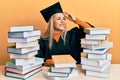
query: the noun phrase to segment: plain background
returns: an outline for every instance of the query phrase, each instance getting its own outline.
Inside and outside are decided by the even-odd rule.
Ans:
[[[112,59],[112,63],[120,63],[120,29],[120,0],[1,0],[0,3],[0,65],[4,65],[6,62],[10,60],[9,55],[7,52],[7,46],[10,46],[15,44],[13,43],[8,43],[7,37],[8,39],[8,33],[10,30],[10,26],[15,25],[34,25],[35,27],[35,29],[40,29],[43,34],[47,27],[47,24],[40,13],[40,9],[41,10],[52,4],[53,4],[59,1],[61,4],[64,11],[68,11],[72,13],[78,18],[84,21],[86,21],[92,24],[97,27],[104,27],[109,28],[111,29],[111,33],[108,36],[110,41],[114,43],[114,47],[107,51],[113,55]],[[69,30],[77,25],[71,22],[67,21],[67,29]]]

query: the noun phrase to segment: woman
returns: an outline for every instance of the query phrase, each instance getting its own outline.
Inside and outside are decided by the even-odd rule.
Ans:
[[[35,56],[40,57],[41,57],[45,58],[45,65],[50,66],[48,65],[52,64],[51,56],[53,55],[64,54],[69,54],[78,62],[76,63],[80,63],[80,52],[82,52],[82,49],[80,47],[80,39],[85,37],[85,34],[83,30],[85,28],[93,27],[92,26],[84,22],[83,22],[70,13],[68,12],[64,12],[64,14],[61,8],[60,4],[59,2],[41,11],[42,14],[46,21],[47,23],[48,21],[48,28],[45,33],[40,37],[43,37],[39,40],[40,48],[40,49],[37,55]],[[71,29],[72,30],[66,31],[66,19],[67,19],[79,25],[79,28],[76,27]]]

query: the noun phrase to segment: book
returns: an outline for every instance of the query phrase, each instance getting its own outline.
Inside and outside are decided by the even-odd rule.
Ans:
[[[88,40],[84,38],[82,38],[81,41],[80,45],[81,44],[88,44],[95,45],[99,45],[105,42],[108,42],[108,40]]]
[[[25,54],[20,55],[22,54],[16,54],[10,53],[10,58],[13,59],[17,59],[15,58],[22,59],[27,59],[31,58],[39,53],[36,51],[32,51],[34,52],[30,52]]]
[[[76,62],[74,58],[70,55],[52,55],[52,58],[54,65],[55,68],[59,68],[70,67],[76,67]]]
[[[15,44],[16,48],[23,48],[30,47],[34,47],[40,45],[39,43],[38,45],[38,41],[32,41],[30,42],[18,42]]]
[[[40,30],[34,30],[32,31],[27,31],[15,32],[8,32],[8,37],[11,38],[26,38],[36,36],[40,36],[41,33]]]
[[[81,57],[81,64],[83,65],[87,65],[91,66],[100,67],[104,66],[104,64],[110,61],[111,61],[112,57],[112,55],[111,54],[107,54],[107,59],[105,60],[100,60],[88,59],[85,57]]]
[[[18,58],[16,59],[12,59],[12,60],[16,66],[19,65],[24,65],[31,64],[35,63],[35,57],[33,57],[29,59],[18,59]]]
[[[82,65],[82,69],[87,70],[99,72],[103,72],[110,66],[111,62],[109,61],[102,66],[103,67],[98,67],[86,65]]]
[[[39,46],[26,48],[15,48],[15,46],[9,46],[8,48],[7,46],[7,51],[8,53],[21,54],[30,53],[28,52],[36,51],[40,49]]]
[[[86,57],[88,59],[99,60],[103,60],[107,59],[107,54],[109,53],[101,54],[103,55],[99,54],[93,54],[85,53],[81,53],[81,57]]]
[[[32,36],[34,37],[22,38],[8,38],[8,42],[26,42],[37,41],[35,40],[40,39],[40,36]]]
[[[83,49],[83,52],[90,54],[102,54],[106,53],[109,49],[110,48],[104,48],[100,49],[93,50],[87,49]]]
[[[50,69],[45,73],[48,77],[68,77],[69,75],[69,73],[61,73],[51,72]]]
[[[27,31],[33,31],[34,29],[34,25],[20,25],[18,26],[11,26],[10,28],[10,32],[14,32]]]
[[[105,42],[99,45],[87,44],[81,44],[81,47],[84,48],[93,50],[98,49],[109,48],[113,47],[113,42]]]
[[[67,67],[63,68],[55,68],[53,64],[50,66],[50,72],[61,73],[71,73],[73,69],[72,67],[70,68]]]
[[[77,70],[73,68],[72,72],[70,73],[68,77],[48,77],[49,80],[74,80],[72,79],[76,80],[74,78],[78,76],[78,70]]]
[[[85,28],[84,31],[85,33],[90,34],[109,34],[110,32],[110,28]]]
[[[5,72],[9,72],[13,73],[20,74],[24,75],[33,71],[40,68],[42,71],[42,67],[41,69],[42,65],[38,65],[36,66],[26,70],[18,70],[13,68],[5,67]]]
[[[19,70],[27,70],[39,65],[42,65],[44,62],[44,58],[37,58],[36,56],[35,63],[31,64],[24,65],[20,65],[16,66],[13,61],[7,62],[6,63],[6,67],[13,68]]]
[[[109,78],[110,76],[110,66],[107,67],[109,68],[106,68],[104,72],[100,72],[88,70],[86,70],[86,76],[90,76],[102,78]]]
[[[102,34],[96,35],[92,35],[86,34],[85,37],[85,39],[90,40],[107,40],[107,35]]]
[[[5,76],[10,77],[21,79],[26,79],[41,71],[41,68],[39,68],[31,72],[24,75],[22,74],[18,74],[9,72],[5,72]]]
[[[109,53],[105,53],[105,54],[100,55],[102,54],[98,55],[100,54],[87,54],[87,58],[90,59],[107,59],[107,54]]]

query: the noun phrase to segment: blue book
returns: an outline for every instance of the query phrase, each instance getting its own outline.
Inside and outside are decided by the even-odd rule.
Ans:
[[[53,63],[50,67],[50,72],[59,73],[65,73],[70,74],[72,72],[73,68],[71,67],[59,68],[55,68]]]
[[[83,52],[93,54],[102,54],[106,53],[109,49],[110,48],[104,48],[100,49],[94,50],[87,49],[83,49]]]

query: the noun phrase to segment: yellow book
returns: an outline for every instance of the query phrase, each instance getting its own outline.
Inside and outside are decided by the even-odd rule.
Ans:
[[[54,65],[55,68],[59,68],[70,67],[76,67],[76,62],[74,58],[70,55],[52,55],[52,58]]]

